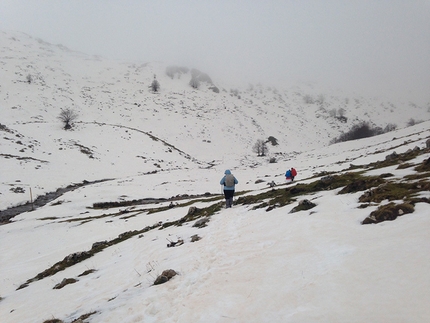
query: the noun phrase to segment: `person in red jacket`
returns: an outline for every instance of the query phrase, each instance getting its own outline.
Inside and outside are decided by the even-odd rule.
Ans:
[[[297,172],[295,168],[291,168],[292,182],[297,175]]]
[[[287,182],[292,182],[297,174],[297,170],[296,172],[295,168],[290,168],[292,169],[287,170],[285,175]]]

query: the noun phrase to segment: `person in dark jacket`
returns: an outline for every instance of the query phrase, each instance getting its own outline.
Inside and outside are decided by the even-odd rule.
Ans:
[[[226,208],[231,208],[233,204],[233,198],[235,190],[235,185],[238,184],[238,181],[231,172],[230,170],[226,170],[224,174],[226,175],[221,179],[220,184],[224,186],[224,194],[226,202]]]

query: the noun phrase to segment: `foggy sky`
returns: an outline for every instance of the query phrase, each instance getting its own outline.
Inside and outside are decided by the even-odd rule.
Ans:
[[[54,44],[61,44],[71,49],[94,55],[140,63],[156,61],[198,69],[209,74],[214,81],[243,84],[260,82],[267,85],[294,84],[299,81],[313,82],[334,88],[351,89],[359,93],[392,97],[401,96],[415,102],[430,102],[430,0],[324,0],[316,1],[296,0],[249,0],[245,1],[225,0],[149,0],[0,0],[0,29],[21,31]]]

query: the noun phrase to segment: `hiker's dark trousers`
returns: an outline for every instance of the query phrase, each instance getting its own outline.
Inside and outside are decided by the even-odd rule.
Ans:
[[[236,191],[232,190],[224,190],[224,192],[226,203],[226,207],[228,208],[232,206],[233,204],[233,200],[234,192]]]

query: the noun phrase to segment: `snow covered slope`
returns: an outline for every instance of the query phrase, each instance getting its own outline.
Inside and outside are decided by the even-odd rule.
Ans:
[[[216,167],[209,169],[198,168],[125,177],[76,188],[44,206],[14,217],[12,223],[0,226],[0,243],[2,247],[0,266],[0,314],[3,322],[77,322],[188,322],[384,322],[424,322],[429,315],[428,302],[430,298],[429,217],[428,188],[416,195],[424,200],[415,204],[415,212],[375,225],[361,225],[363,220],[379,206],[371,202],[364,209],[358,200],[364,191],[339,195],[339,189],[328,189],[298,196],[291,204],[276,207],[269,212],[263,207],[255,207],[271,197],[267,182],[276,181],[275,193],[282,196],[285,189],[282,173],[276,163],[254,168],[244,168],[233,171],[239,181],[235,207],[223,210],[221,195],[191,196],[215,189],[223,171]],[[429,122],[368,139],[334,145],[300,154],[292,161],[299,171],[297,179],[302,186],[320,179],[314,174],[341,174],[353,164],[368,176],[391,176],[390,181],[399,183],[427,181],[429,172],[417,176],[416,166],[430,160],[430,152],[425,150],[425,143],[430,137]],[[418,149],[422,153],[402,164],[376,168],[366,166],[396,152],[400,154]],[[185,192],[189,195],[173,201],[175,207],[168,207],[170,200],[151,201],[147,204],[126,202],[149,197],[174,197]],[[164,285],[153,285],[155,278],[167,269],[173,269],[178,274]],[[264,199],[250,205],[241,203],[237,198],[245,190],[248,197],[267,192]],[[291,213],[304,198],[317,205],[311,210]],[[192,207],[213,212],[192,219]],[[202,218],[207,221],[201,229],[197,224]],[[94,206],[103,202],[106,206],[100,209]],[[86,171],[77,167],[73,171],[80,173]],[[123,203],[109,207],[109,202]],[[169,247],[172,242],[179,244]]]
[[[2,77],[0,87],[0,133],[2,176],[0,184],[1,201],[0,209],[28,200],[30,186],[36,196],[74,182],[90,181],[156,171],[170,171],[175,169],[221,165],[228,167],[253,167],[267,163],[270,157],[275,157],[280,161],[290,158],[299,152],[328,145],[329,141],[360,121],[369,121],[376,126],[385,127],[389,122],[402,128],[410,118],[417,120],[428,120],[428,107],[345,95],[338,92],[322,92],[313,86],[297,87],[293,89],[267,88],[262,85],[250,85],[244,89],[223,87],[222,80],[212,80],[214,85],[202,81],[199,90],[190,87],[191,72],[174,74],[172,78],[166,74],[168,65],[161,63],[147,63],[143,64],[112,61],[72,51],[60,45],[53,45],[20,33],[0,32],[0,68]],[[62,109],[72,109],[80,115],[73,131],[64,131],[58,117]],[[271,136],[277,139],[278,146],[269,146],[269,157],[258,158],[251,149],[258,139],[266,140]],[[159,93],[154,93],[149,89],[155,75],[161,86]],[[348,121],[344,123],[333,117],[333,112],[342,109]],[[27,194],[8,194],[17,182]],[[42,173],[46,181],[37,183],[35,173]],[[84,169],[82,173],[76,173],[75,168]],[[219,93],[212,90],[215,86]]]
[[[313,86],[299,86],[293,89],[267,88],[261,85],[250,85],[244,89],[223,87],[221,79],[194,89],[189,85],[191,71],[172,78],[166,75],[167,65],[160,63],[137,64],[112,61],[79,53],[18,33],[0,32],[0,211],[28,201],[48,192],[59,193],[41,206],[13,217],[9,223],[0,226],[0,317],[2,323],[27,322],[303,322],[425,322],[429,316],[430,284],[428,171],[416,169],[430,159],[426,143],[430,136],[429,120],[406,128],[409,119],[428,120],[428,107],[320,90]],[[339,194],[341,187],[305,192],[284,203],[290,188],[302,190],[328,176],[356,173],[397,185],[410,184],[418,191],[389,201],[358,202],[364,191]],[[379,136],[331,145],[329,141],[359,121],[367,121],[382,128],[389,123],[397,124],[399,129]],[[414,198],[414,211],[392,221],[371,225],[360,224],[372,212],[389,203],[401,205],[406,198]],[[233,209],[224,209],[219,182],[226,168],[230,168],[239,181]],[[72,131],[65,131],[57,118],[61,109],[72,108],[80,115]],[[259,158],[252,151],[254,142],[274,136],[280,145],[270,146],[269,156]],[[370,165],[391,155],[409,152],[411,158],[378,167]],[[163,285],[153,285],[155,278],[166,269],[174,269],[179,274]],[[297,184],[286,187],[283,174],[290,166],[298,169]],[[315,203],[314,209],[291,213],[303,199]],[[155,75],[162,87],[157,94],[148,89]],[[334,118],[333,110],[343,109],[347,122]],[[277,185],[273,194],[267,186],[272,180]],[[269,163],[269,157],[276,157],[277,163]],[[271,193],[280,200],[273,203]],[[174,247],[166,246],[181,241]]]

